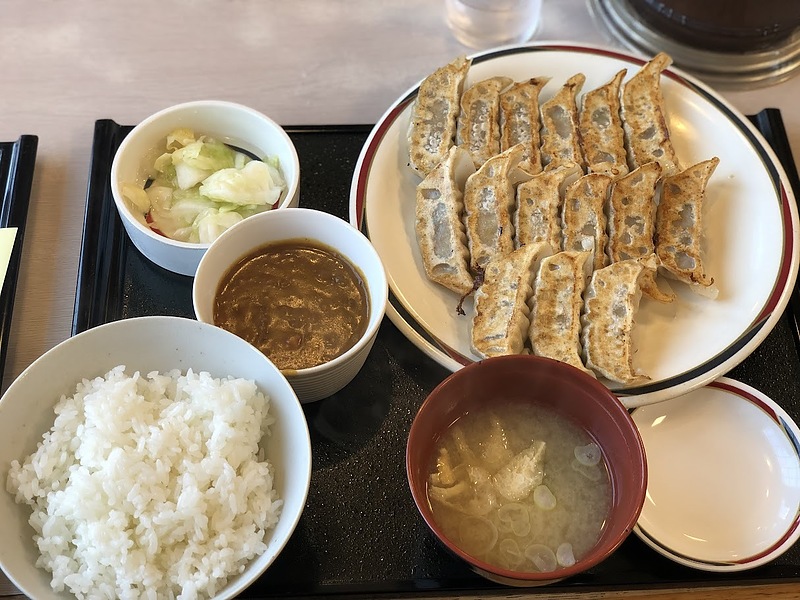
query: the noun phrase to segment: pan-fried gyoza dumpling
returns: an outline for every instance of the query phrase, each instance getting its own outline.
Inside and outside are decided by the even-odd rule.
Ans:
[[[443,160],[450,148],[454,145],[461,97],[465,80],[471,63],[470,59],[462,56],[431,74],[422,81],[412,107],[408,133],[409,164],[422,178]]]
[[[541,109],[542,128],[541,133],[541,156],[543,165],[547,168],[554,168],[568,162],[578,164],[583,170],[585,163],[581,147],[579,123],[579,115],[577,105],[577,95],[580,91],[585,81],[585,74],[579,73],[574,75],[558,90],[554,96],[542,104]]]
[[[540,91],[549,80],[549,77],[540,77],[516,83],[500,94],[500,150],[503,151],[517,144],[521,143],[525,145],[525,152],[519,167],[533,175],[539,173],[542,169],[540,150],[540,131],[541,123],[539,109],[539,99]]]
[[[620,108],[619,94],[622,81],[627,71],[623,68],[608,83],[584,94],[580,116],[580,128],[582,148],[586,163],[587,172],[603,173],[615,177],[623,176],[628,172],[627,157]]]
[[[541,260],[553,252],[548,243],[534,243],[522,247],[506,255],[497,256],[486,265],[483,282],[475,293],[475,313],[472,320],[471,341],[473,351],[481,357],[523,353],[528,335],[530,306],[529,301],[533,290],[532,286]]]
[[[529,180],[519,184],[516,195],[517,209],[514,213],[513,219],[516,247],[533,242],[546,241],[556,250],[561,248],[562,238],[561,212],[566,188],[583,175],[580,167],[572,163],[566,163],[559,167],[536,174]]]
[[[580,338],[582,327],[580,316],[583,305],[583,293],[592,271],[592,252],[563,251],[542,259],[535,282],[531,305],[529,337],[533,354],[550,358],[567,363],[594,376],[593,372],[584,367],[581,357],[581,345]]]
[[[608,208],[608,228],[609,234],[608,251],[611,262],[646,256],[654,251],[654,236],[656,209],[656,187],[661,175],[661,166],[656,162],[651,162],[639,167],[627,175],[616,180],[613,185],[610,196]]]
[[[490,159],[468,179],[465,186],[464,197],[468,245],[471,258],[471,269],[477,273],[496,255],[509,254],[514,248],[514,234],[512,220],[512,212],[515,206],[515,194],[517,184],[531,177],[518,168],[525,148],[520,144]]]
[[[607,249],[611,262],[649,257],[656,262],[654,241],[656,212],[656,191],[662,168],[657,162],[651,162],[637,168],[627,175],[616,180],[613,185],[608,204],[608,227],[609,237]],[[652,270],[642,277],[641,284],[643,292],[656,300],[669,303],[675,299],[674,293],[661,291],[655,280],[656,271]]]
[[[632,334],[635,316],[641,297],[640,279],[646,268],[639,260],[627,260],[614,263],[594,272],[584,295],[583,329],[581,335],[584,364],[600,376],[622,384],[632,384],[649,379],[644,373],[634,368],[633,362],[634,352]]]
[[[605,250],[608,236],[606,230],[606,204],[612,180],[611,176],[596,173],[583,176],[569,186],[566,191],[562,211],[563,250],[584,251],[593,250],[593,269],[599,269],[605,266],[608,260]]]
[[[657,256],[666,275],[688,284],[693,290],[713,298],[718,292],[713,279],[705,273],[702,257],[702,240],[703,236],[702,207],[708,181],[719,163],[719,158],[713,158],[696,164],[674,175],[664,178],[661,197],[657,210],[655,244]]]
[[[640,69],[631,79],[624,84],[621,99],[621,112],[631,166],[634,168],[653,161],[659,162],[664,176],[672,175],[681,169],[671,140],[660,82],[661,74],[672,62],[671,57],[663,52],[657,55]]]
[[[511,78],[498,76],[487,79],[474,84],[464,91],[461,99],[456,138],[457,144],[465,148],[470,154],[477,168],[490,158],[500,153],[500,93],[514,82]]]
[[[674,301],[677,296],[667,281],[658,277],[660,261],[654,251],[653,253],[636,259],[646,268],[640,279],[640,284],[643,293],[656,301],[667,303]]]
[[[469,253],[463,217],[464,208],[463,191],[467,178],[476,171],[468,152],[457,146],[452,146],[443,162],[436,166],[416,188],[416,235],[426,274],[428,278],[461,295],[468,294],[473,288],[473,278],[469,269]]]

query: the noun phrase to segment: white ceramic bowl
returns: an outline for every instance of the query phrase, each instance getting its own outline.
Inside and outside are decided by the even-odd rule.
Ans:
[[[315,240],[337,252],[359,270],[367,287],[369,303],[369,318],[365,333],[348,351],[328,362],[317,366],[284,373],[302,402],[312,402],[332,395],[350,382],[362,367],[373,344],[383,317],[388,296],[388,284],[381,260],[367,238],[347,222],[326,212],[303,208],[290,208],[285,210],[260,213],[240,222],[222,234],[211,246],[201,261],[193,284],[193,301],[195,314],[200,321],[213,324],[213,310],[214,300],[220,281],[231,266],[246,255],[267,244],[297,239]]]
[[[125,364],[129,372],[178,369],[206,370],[216,377],[231,376],[251,379],[271,398],[270,412],[276,419],[266,446],[267,455],[275,466],[275,487],[284,503],[278,525],[268,536],[266,552],[252,561],[241,574],[232,577],[215,598],[225,599],[234,597],[248,586],[270,566],[292,534],[304,508],[310,483],[311,457],[310,437],[302,408],[293,391],[279,371],[256,349],[239,338],[219,328],[190,319],[174,317],[143,317],[119,321],[97,327],[66,340],[40,357],[13,382],[0,401],[0,519],[4,534],[0,550],[0,566],[12,582],[29,597],[40,599],[73,597],[65,593],[57,594],[51,590],[49,573],[34,566],[38,555],[29,521],[30,507],[16,503],[5,489],[10,463],[13,459],[21,460],[34,451],[43,434],[53,425],[53,408],[62,394],[73,395],[80,378],[101,376],[117,365]]]
[[[197,135],[204,134],[249,151],[261,157],[277,156],[287,185],[287,192],[281,196],[276,208],[297,206],[299,202],[299,161],[294,145],[286,132],[270,118],[249,107],[227,101],[194,101],[169,107],[152,115],[134,127],[122,142],[113,159],[110,177],[113,198],[127,233],[136,247],[149,259],[163,268],[185,275],[194,275],[199,262],[209,245],[176,241],[156,233],[145,223],[144,216],[132,210],[121,194],[121,184],[128,183],[144,184],[147,179],[147,158],[157,156],[154,152],[172,130],[180,127],[193,129]]]

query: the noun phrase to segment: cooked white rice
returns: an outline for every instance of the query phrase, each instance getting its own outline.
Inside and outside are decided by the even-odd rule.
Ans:
[[[62,397],[55,408],[56,422],[30,457],[12,463],[6,487],[18,502],[33,506],[30,522],[41,555],[36,565],[52,572],[51,586],[57,591],[68,590],[80,598],[192,598],[215,595],[231,576],[243,571],[248,562],[265,550],[265,532],[277,524],[282,502],[273,488],[273,468],[258,445],[274,421],[269,412],[269,398],[258,390],[253,380],[212,378],[207,372],[127,374],[121,365],[102,377],[80,382],[73,397]]]

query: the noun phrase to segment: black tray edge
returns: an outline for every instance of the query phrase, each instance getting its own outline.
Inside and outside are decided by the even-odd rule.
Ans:
[[[94,326],[114,319],[113,308],[118,302],[125,231],[112,203],[106,201],[106,194],[110,194],[108,175],[115,150],[123,134],[121,126],[112,120],[106,119],[96,121],[94,129],[91,159],[85,209],[72,328],[72,335]]]
[[[762,134],[775,153],[782,165],[794,195],[796,202],[800,201],[800,179],[780,110],[775,108],[766,108],[749,118]],[[800,280],[797,281],[790,298],[787,313],[789,317],[796,350],[800,356]]]
[[[34,135],[21,135],[16,142],[9,144],[12,153],[8,162],[2,157],[0,168],[5,179],[5,187],[2,204],[0,208],[0,227],[16,227],[17,231],[5,279],[0,294],[0,369],[4,369],[7,355],[12,321],[12,316],[21,264],[24,237],[33,182],[36,156],[38,147],[38,137]],[[0,370],[0,384],[4,374]]]

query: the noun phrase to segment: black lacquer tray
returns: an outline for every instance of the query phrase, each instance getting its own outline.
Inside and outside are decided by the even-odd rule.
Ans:
[[[289,543],[273,565],[243,596],[268,598],[291,597],[410,595],[507,595],[510,590],[484,580],[446,552],[430,534],[416,510],[407,485],[404,466],[405,443],[411,422],[424,397],[449,373],[417,349],[386,318],[366,365],[351,384],[330,398],[305,406],[313,448],[312,482],[306,509]],[[113,154],[130,128],[108,120],[96,121],[73,325],[73,334],[111,320],[151,314],[165,314],[192,317],[191,278],[172,274],[149,262],[130,243],[116,213],[108,180]],[[578,577],[544,588],[531,588],[528,592],[570,592],[800,581],[800,544],[769,564],[750,571],[719,575],[678,566],[631,536],[610,559]],[[347,220],[350,183],[358,155],[371,126],[351,126],[287,127],[299,154],[301,166],[301,205],[325,210]],[[797,326],[791,306],[761,347],[728,375],[756,387],[781,404],[794,419],[800,421],[800,356],[796,347]],[[779,112],[768,110],[753,119],[783,159],[795,182],[797,178]]]
[[[3,370],[5,365],[18,277],[20,270],[24,236],[34,172],[35,161],[39,137],[31,135],[22,135],[14,142],[0,142],[0,200],[0,228],[16,227],[17,231],[8,267],[0,295],[0,383],[2,383]]]

